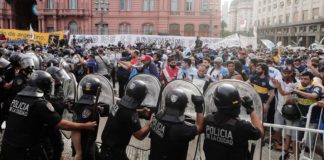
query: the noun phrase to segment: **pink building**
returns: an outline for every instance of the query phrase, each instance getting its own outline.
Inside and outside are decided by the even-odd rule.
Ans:
[[[7,28],[27,29],[31,23],[35,30],[46,32],[64,30],[70,30],[70,34],[158,34],[165,35],[202,36],[211,36],[215,37],[219,36],[220,30],[220,0],[0,0],[0,28]],[[33,7],[33,4],[37,4],[37,14],[30,13]]]

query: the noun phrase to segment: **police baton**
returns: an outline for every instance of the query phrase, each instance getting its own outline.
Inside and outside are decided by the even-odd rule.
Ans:
[[[98,111],[98,104],[99,98],[101,91],[101,87],[98,87],[97,89],[96,96],[95,105],[93,109],[94,109],[94,111],[92,115],[93,119],[95,119],[96,118],[95,113],[99,112]]]

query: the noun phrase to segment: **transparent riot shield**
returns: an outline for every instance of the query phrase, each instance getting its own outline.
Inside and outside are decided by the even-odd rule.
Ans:
[[[81,79],[80,83],[81,84],[83,80],[85,80],[86,77],[95,77],[99,79],[101,83],[101,90],[98,101],[98,105],[109,105],[110,107],[114,105],[115,102],[113,89],[112,85],[108,79],[103,76],[96,74],[90,74]],[[97,143],[101,143],[101,135],[107,121],[107,117],[100,117],[98,128],[98,132],[96,141]],[[79,100],[83,94],[82,89],[83,88],[79,85],[78,88],[77,100]]]
[[[259,118],[262,120],[263,114],[263,107],[262,102],[259,95],[251,85],[245,82],[236,80],[228,79],[220,81],[216,82],[215,82],[211,84],[210,85],[205,92],[204,96],[205,102],[205,115],[212,114],[212,113],[217,111],[217,109],[215,105],[212,97],[215,90],[218,86],[221,86],[225,84],[230,84],[234,86],[238,89],[240,96],[240,97],[247,96],[251,97],[253,101],[253,106]],[[249,142],[250,152],[253,153],[253,159],[256,160],[260,160],[261,158],[261,140],[257,140],[259,141],[251,141]],[[250,117],[246,112],[245,108],[241,106],[241,111],[239,117],[244,120],[251,121]],[[204,158],[203,151],[201,147],[200,146],[200,157]],[[201,146],[202,146],[204,140],[203,135],[199,144]]]
[[[65,104],[69,104],[73,105],[76,101],[77,93],[77,82],[75,77],[73,73],[69,72],[70,73],[67,73],[70,78],[70,79],[63,82],[63,88],[64,102]],[[73,115],[72,112],[70,108],[64,108],[64,110],[62,116],[63,119],[71,121],[74,119],[72,119]],[[72,138],[71,137],[71,131],[69,131],[61,130],[63,135],[68,139]]]
[[[195,124],[196,116],[195,108],[191,98],[192,95],[201,96],[203,96],[202,92],[193,83],[183,80],[174,80],[167,84],[163,90],[161,94],[160,104],[158,110],[162,112],[165,108],[165,100],[167,93],[173,89],[182,89],[186,94],[188,99],[188,103],[184,113],[185,117],[185,121],[190,123]],[[188,159],[193,159],[199,155],[198,152],[197,148],[199,143],[200,136],[196,136],[194,140],[190,141],[188,149],[187,158]],[[205,107],[207,105],[204,105],[204,109]]]
[[[158,104],[158,100],[161,90],[161,84],[159,80],[155,77],[151,75],[145,74],[140,74],[135,76],[128,82],[131,82],[136,80],[140,80],[144,82],[147,86],[148,92],[146,96],[141,105],[142,106],[150,108],[156,108],[157,102]],[[127,83],[129,84],[131,83]],[[126,87],[127,89],[127,86]]]
[[[164,109],[165,107],[165,101],[166,95],[170,90],[178,88],[184,90],[185,94],[186,93],[188,100],[189,101],[184,114],[185,115],[187,120],[189,121],[193,121],[194,122],[196,118],[196,114],[194,105],[192,101],[191,100],[191,96],[194,95],[199,96],[203,96],[202,92],[192,83],[184,80],[176,80],[172,81],[166,85],[162,92],[159,106],[158,110],[160,111]]]

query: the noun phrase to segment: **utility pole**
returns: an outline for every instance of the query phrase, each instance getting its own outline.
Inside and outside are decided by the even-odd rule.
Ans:
[[[107,0],[99,0],[99,2],[96,2],[97,7],[97,11],[101,12],[100,13],[100,34],[103,35],[104,33],[104,22],[103,18],[104,14],[106,14],[107,13],[109,9],[108,10],[109,2],[108,4]]]

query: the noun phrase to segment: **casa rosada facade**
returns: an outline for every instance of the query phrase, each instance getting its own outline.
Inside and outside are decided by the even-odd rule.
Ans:
[[[28,29],[31,23],[34,30],[42,32],[47,32],[63,30],[69,30],[71,34],[148,34],[192,36],[207,36],[218,37],[220,33],[220,12],[221,0],[34,0],[33,4],[24,4],[24,2],[19,0],[0,0],[0,28]],[[31,10],[33,15],[26,14]],[[31,8],[26,10],[27,6]],[[26,12],[22,12],[25,8]]]

